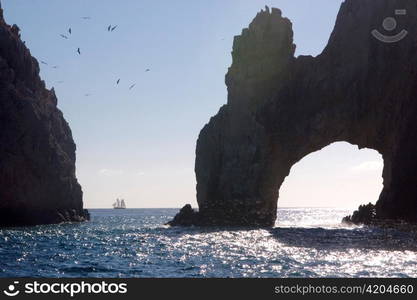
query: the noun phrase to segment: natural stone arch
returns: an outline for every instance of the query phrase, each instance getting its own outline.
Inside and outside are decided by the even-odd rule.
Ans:
[[[192,216],[188,222],[198,224],[272,226],[275,222],[279,188],[293,165],[305,156],[335,142],[345,141],[363,148],[373,149],[382,154],[384,162],[384,187],[377,204],[377,214],[379,218],[397,218],[413,221],[417,220],[417,113],[417,13],[414,1],[370,0],[346,0],[342,5],[334,30],[323,53],[317,57],[306,56],[294,57],[295,48],[291,22],[283,17],[278,9],[261,11],[241,36],[235,37],[232,55],[233,62],[226,76],[228,91],[228,101],[201,131],[197,143],[196,155],[197,199],[200,212]],[[371,35],[372,30],[380,27],[384,17],[389,16],[400,6],[407,10],[407,20],[399,20],[399,25],[410,30],[407,38],[395,44],[384,44]],[[182,224],[179,215],[174,223]]]
[[[343,209],[352,208],[352,204],[358,206],[365,201],[375,203],[382,189],[382,173],[383,163],[382,156],[374,150],[366,148],[361,150],[355,145],[344,142],[337,142],[329,145],[320,150],[305,156],[291,167],[290,173],[285,179],[279,191],[278,211],[280,208],[299,207],[313,207]]]

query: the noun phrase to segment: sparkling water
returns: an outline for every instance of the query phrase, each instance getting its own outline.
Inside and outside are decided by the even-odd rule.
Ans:
[[[270,229],[221,227],[209,228],[192,227],[188,228],[172,228],[162,225],[176,214],[179,209],[127,209],[123,210],[91,209],[91,221],[86,223],[37,226],[0,230],[0,277],[205,277],[417,277],[417,241],[415,233],[388,229],[345,226],[339,221],[352,210],[322,208],[284,208],[278,210],[278,220],[275,227]]]

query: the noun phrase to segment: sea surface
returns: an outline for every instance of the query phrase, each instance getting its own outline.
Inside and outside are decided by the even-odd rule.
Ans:
[[[193,277],[417,277],[417,238],[415,233],[401,232],[397,230],[347,226],[340,223],[342,217],[352,212],[350,210],[323,208],[283,208],[278,210],[278,219],[275,227],[270,229],[220,227],[216,228],[172,228],[162,225],[176,214],[179,209],[128,209],[124,210],[102,209],[90,209],[92,221],[79,224],[72,223],[68,224],[39,226],[0,230],[0,277]]]

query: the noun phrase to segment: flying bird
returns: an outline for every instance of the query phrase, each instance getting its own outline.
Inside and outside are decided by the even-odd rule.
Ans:
[[[146,69],[145,72],[149,72],[150,70],[151,69]]]
[[[108,31],[110,31],[112,27],[112,25],[109,25],[107,28]]]
[[[55,65],[56,66],[51,67],[53,68],[56,69],[59,67]]]
[[[81,54],[80,47],[79,49],[78,47],[77,51],[80,56]]]
[[[65,39],[69,39],[68,38],[66,35],[62,34],[60,34],[61,37]]]
[[[133,89],[133,87],[137,84],[132,84],[129,88],[129,90]]]
[[[48,65],[48,63],[44,61],[41,61],[42,64]]]
[[[86,93],[87,94],[83,95],[87,97],[91,95],[90,93]]]
[[[118,79],[116,83],[118,85],[120,81],[120,79]]]
[[[112,30],[110,31],[114,31],[116,29],[118,25],[116,25],[110,29]]]
[[[83,16],[85,17],[81,17],[82,19],[87,20],[91,19],[91,17],[87,16]]]

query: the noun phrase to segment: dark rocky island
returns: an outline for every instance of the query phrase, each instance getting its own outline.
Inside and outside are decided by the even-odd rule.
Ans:
[[[417,8],[415,0],[346,0],[341,6],[333,32],[323,52],[317,57],[306,56],[294,57],[295,48],[291,21],[281,16],[281,10],[275,9],[261,11],[247,29],[243,30],[241,36],[235,36],[232,55],[233,62],[226,76],[228,95],[227,102],[202,130],[197,141],[195,170],[197,179],[197,190],[198,212],[187,206],[169,224],[174,225],[229,225],[274,226],[280,187],[293,165],[305,156],[334,142],[345,141],[363,148],[375,149],[382,154],[384,162],[383,179],[383,189],[375,207],[363,206],[357,214],[344,220],[362,223],[374,220],[400,220],[410,222],[417,222]],[[385,43],[375,38],[371,33],[375,29],[391,36],[403,30],[409,31],[406,37],[396,43]],[[383,31],[382,22],[388,16],[395,17],[398,23],[395,32]],[[398,16],[394,15],[396,9],[405,9],[407,14]]]
[[[32,56],[20,38],[19,29],[16,25],[10,26],[5,23],[2,10],[0,6],[0,227],[58,223],[68,221],[82,221],[89,218],[88,212],[83,209],[82,191],[75,175],[75,146],[69,126],[63,117],[62,113],[57,107],[57,99],[53,89],[47,90],[44,82],[40,79],[38,62]]]

